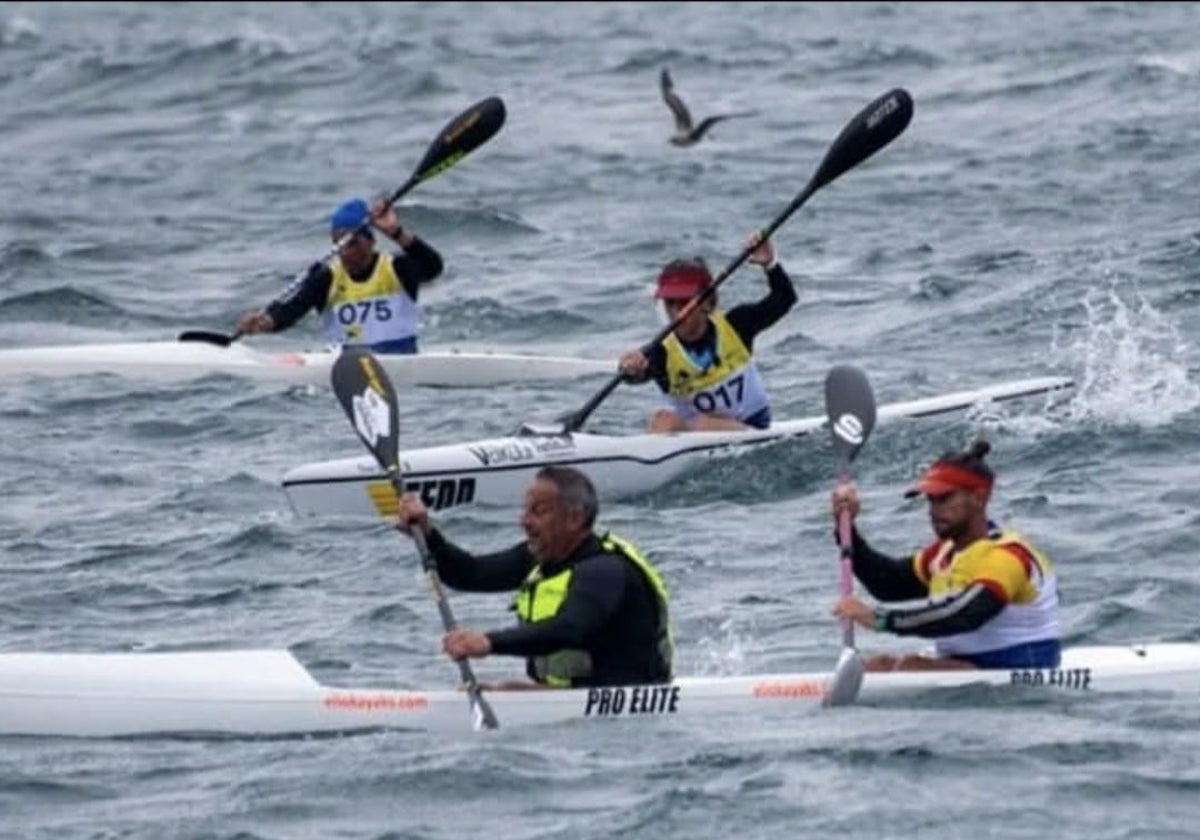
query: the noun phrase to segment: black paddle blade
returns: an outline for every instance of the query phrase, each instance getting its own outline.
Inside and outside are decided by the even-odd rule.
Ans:
[[[864,161],[895,139],[905,130],[913,115],[913,101],[908,92],[900,88],[896,88],[880,97],[868,105],[848,123],[830,147],[810,183],[810,190],[815,191]]]
[[[386,372],[372,353],[367,349],[355,346],[345,346],[335,361],[331,373],[332,388],[359,437],[372,453],[380,467],[388,472],[394,483],[399,482],[398,407],[396,394]]]
[[[185,342],[202,342],[224,347],[228,347],[241,336],[241,332],[237,332],[232,335],[217,332],[202,330],[188,330],[180,333],[178,337],[178,341]]]
[[[825,379],[825,397],[827,420],[832,433],[835,450],[845,464],[852,461],[873,430],[876,419],[876,406],[873,392],[865,373],[852,365],[840,365],[833,368]]]
[[[414,184],[431,178],[452,167],[467,155],[482,145],[498,133],[506,120],[506,109],[502,99],[493,96],[480,101],[449,122],[438,134],[417,166],[411,179]]]

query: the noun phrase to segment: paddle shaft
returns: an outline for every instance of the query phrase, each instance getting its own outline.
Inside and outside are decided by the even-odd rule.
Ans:
[[[843,598],[850,597],[853,593],[852,547],[853,543],[851,517],[849,511],[843,508],[839,513],[838,520],[838,536],[840,559],[840,593]],[[843,619],[843,647],[851,648],[855,647],[854,630],[854,622],[849,619]],[[843,481],[851,481],[848,464],[842,476]]]
[[[913,109],[912,97],[904,90],[897,88],[886,93],[869,104],[850,120],[830,146],[820,164],[804,188],[760,233],[761,241],[766,241],[818,190],[871,156],[901,134],[911,120]],[[693,311],[711,297],[720,285],[749,258],[755,248],[747,246],[713,281],[703,292],[689,301],[670,324],[663,328],[644,348],[652,348],[674,331]],[[625,377],[619,370],[582,408],[562,418],[564,432],[578,431],[594,411]]]
[[[458,625],[437,572],[436,562],[429,550],[425,535],[419,528],[413,527],[411,532],[430,591],[441,618],[444,631],[448,633],[456,629]],[[481,688],[468,660],[464,658],[455,660],[463,686],[468,696],[477,728],[498,729],[499,723],[493,709],[483,696]],[[403,487],[396,466],[384,467],[389,469],[392,485],[398,497],[403,493]]]
[[[413,527],[411,532],[429,588],[441,618],[444,630],[448,632],[457,629],[458,625],[437,572],[436,564],[429,550],[425,535],[420,529]],[[498,723],[494,713],[487,702],[482,696],[479,684],[468,661],[464,659],[456,660],[462,682],[480,719],[487,728],[498,728]],[[398,497],[403,491],[402,484],[395,472],[392,471],[392,485]]]

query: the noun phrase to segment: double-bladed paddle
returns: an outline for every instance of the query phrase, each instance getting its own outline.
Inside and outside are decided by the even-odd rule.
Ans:
[[[409,179],[386,199],[385,204],[388,208],[419,184],[432,178],[452,167],[470,153],[492,138],[503,126],[506,116],[505,106],[501,98],[492,96],[482,100],[451,120],[434,139]],[[223,346],[228,346],[244,335],[240,330],[231,335],[203,330],[187,330],[178,335],[178,341],[198,341]],[[319,259],[324,262],[335,254],[356,235],[369,227],[369,222],[341,238]]]
[[[865,374],[857,368],[849,365],[841,365],[833,368],[827,376],[825,384],[826,415],[839,465],[839,480],[844,482],[852,479],[851,464],[874,428],[876,417],[876,405],[872,389]],[[848,705],[854,702],[858,695],[866,665],[854,644],[854,622],[846,618],[843,623],[843,647],[823,701],[826,706]],[[851,516],[844,508],[838,515],[838,539],[840,558],[840,590],[842,598],[851,596],[853,589]]]
[[[335,361],[331,372],[332,388],[359,437],[385,471],[398,497],[403,491],[401,471],[399,462],[398,413],[397,396],[386,372],[369,349],[356,346],[345,346]],[[449,632],[458,626],[445,595],[423,533],[415,526],[411,531],[429,587],[440,614],[445,631]],[[493,710],[482,694],[481,689],[468,662],[464,659],[456,661],[470,705],[475,729],[496,729],[499,725]]]
[[[821,163],[804,188],[760,233],[764,242],[818,190],[870,157],[900,135],[908,125],[913,115],[913,101],[908,92],[897,87],[871,102],[846,125],[827,151]],[[649,349],[658,344],[687,319],[693,310],[714,294],[719,286],[749,258],[754,249],[746,247],[713,281],[706,290],[688,302],[672,322],[662,329],[644,348]],[[590,415],[625,377],[618,371],[583,407],[556,419],[563,424],[563,432],[578,431]]]

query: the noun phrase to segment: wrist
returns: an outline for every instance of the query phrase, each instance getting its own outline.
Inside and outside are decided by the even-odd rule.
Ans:
[[[874,629],[878,632],[889,632],[891,628],[890,625],[890,615],[886,610],[876,609],[873,611],[874,621]]]
[[[486,649],[485,655],[490,655],[494,653],[496,648],[496,644],[493,638],[494,635],[498,635],[500,631],[488,631],[480,633],[481,641],[481,647]]]

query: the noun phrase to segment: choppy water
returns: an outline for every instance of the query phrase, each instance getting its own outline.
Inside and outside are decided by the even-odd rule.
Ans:
[[[994,511],[1038,540],[1060,564],[1070,641],[1200,640],[1199,433],[1200,198],[1200,8],[1192,4],[3,4],[0,12],[0,346],[171,338],[183,327],[226,329],[241,310],[268,299],[326,246],[323,218],[339,199],[399,186],[446,119],[485,95],[503,96],[509,122],[489,145],[403,201],[401,217],[445,253],[448,272],[425,296],[425,342],[598,355],[641,343],[658,328],[648,289],[656,269],[673,255],[699,253],[721,266],[801,189],[834,135],[865,103],[894,86],[911,91],[917,112],[905,136],[821,192],[777,233],[778,248],[800,287],[800,302],[759,353],[780,417],[821,413],[820,384],[830,365],[848,360],[868,370],[881,402],[1064,372],[1082,384],[1066,402],[1030,401],[968,416],[912,421],[881,429],[857,462],[866,531],[897,552],[926,538],[925,516],[899,493],[920,462],[984,429],[1002,477]],[[395,732],[342,738],[226,741],[4,739],[0,761],[0,836],[19,838],[900,837],[1195,838],[1200,798],[1196,698],[1044,700],[998,706],[968,694],[917,707],[855,708],[786,722],[556,728],[454,739]],[[277,483],[292,465],[361,451],[331,395],[216,378],[171,386],[96,377],[8,386],[0,393],[0,648],[7,651],[289,647],[326,683],[434,687],[454,680],[410,546],[379,524],[296,519]],[[604,522],[652,552],[674,588],[681,672],[723,673],[827,667],[840,641],[827,613],[838,583],[825,506],[834,466],[824,441],[759,454],[603,511]],[[433,444],[496,433],[582,405],[599,383],[403,393],[406,445]],[[696,113],[753,107],[758,116],[721,124],[697,147],[673,148],[656,77],[665,64]],[[499,546],[517,538],[514,510],[477,510],[456,515],[447,530],[470,546]],[[654,401],[649,391],[622,386],[594,416],[595,429],[635,429]],[[487,626],[506,618],[497,598],[454,596],[462,623]],[[757,296],[762,282],[748,269],[722,287],[727,305]],[[260,346],[319,345],[311,321]],[[516,663],[486,661],[483,678],[512,674]]]

